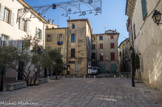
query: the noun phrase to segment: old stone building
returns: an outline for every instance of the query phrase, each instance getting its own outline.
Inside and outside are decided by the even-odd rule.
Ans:
[[[68,20],[68,31],[67,31],[69,39],[68,37],[68,63],[70,66],[70,74],[73,75],[83,75],[81,76],[87,75],[88,66],[88,62],[91,61],[91,40],[92,32],[90,24],[88,20],[89,19],[80,19],[76,20]]]
[[[107,72],[116,73],[118,69],[117,70],[118,66],[118,43],[119,33],[113,30],[109,30],[104,33],[102,34],[93,34],[92,39],[92,66],[96,66],[98,65],[100,69],[100,73],[105,73]]]
[[[129,18],[127,24],[128,31],[130,35],[130,40],[131,46],[133,46],[136,54],[137,53],[139,55],[140,59],[140,72],[142,77],[142,81],[157,89],[162,90],[162,57],[162,35],[161,37],[162,32],[161,27],[162,29],[162,24],[158,25],[153,21],[152,17],[155,10],[162,12],[162,1],[160,0],[127,0],[126,9],[126,16],[127,14]]]
[[[92,32],[90,24],[88,20],[89,19],[78,19],[74,20],[67,20],[68,26],[67,28],[47,28],[46,33],[46,42],[45,47],[50,47],[53,49],[58,49],[61,53],[63,56],[64,65],[68,67],[68,71],[66,72],[65,70],[64,75],[82,76],[87,75],[87,70],[88,62],[92,61],[91,60],[91,38]]]
[[[130,59],[131,61],[130,52],[130,39],[128,38],[126,39],[120,43],[119,48],[119,64],[120,72],[125,72],[126,73],[131,72],[131,64]]]
[[[60,52],[63,57],[63,61],[65,65],[67,62],[66,63],[67,57],[67,28],[46,28],[46,35],[45,48],[46,48],[50,47],[49,48],[58,50],[58,52]]]

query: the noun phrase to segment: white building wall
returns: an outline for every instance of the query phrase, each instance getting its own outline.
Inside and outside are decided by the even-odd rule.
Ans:
[[[142,12],[141,0],[137,0],[133,16],[132,21],[132,25],[136,24],[135,25],[136,32],[135,30],[135,32],[137,37],[136,38],[134,42],[134,46],[136,53],[139,53],[140,55],[141,67],[140,72],[141,70],[142,78],[143,82],[144,82],[151,85],[153,87],[162,90],[162,62],[162,34],[162,25],[157,26],[157,24],[155,24],[152,18],[153,12],[153,11],[159,0],[146,0],[147,4],[147,19],[146,17],[144,21],[143,19]],[[162,12],[162,0],[156,8],[156,10]],[[132,27],[133,29],[133,26]]]
[[[9,40],[22,40],[23,37],[27,35],[31,35],[33,38],[36,34],[36,28],[39,28],[42,32],[41,42],[40,42],[43,46],[44,44],[44,40],[45,38],[44,39],[45,31],[45,24],[36,17],[29,19],[31,20],[26,23],[28,23],[27,26],[27,32],[24,31],[19,29],[19,22],[17,17],[18,15],[18,9],[20,9],[24,8],[22,4],[21,4],[16,0],[0,0],[0,36],[5,35],[9,37]],[[4,11],[3,12],[3,7],[4,7],[10,10],[11,14],[10,20],[10,24],[5,22],[2,20],[2,16]],[[11,77],[16,78],[17,74],[18,73],[11,70],[10,70],[6,72],[6,76],[9,77]],[[34,15],[30,12],[28,12],[26,16],[23,18],[28,18],[32,15]]]

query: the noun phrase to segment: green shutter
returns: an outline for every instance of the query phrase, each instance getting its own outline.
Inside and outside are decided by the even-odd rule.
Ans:
[[[144,20],[147,14],[146,1],[147,0],[141,0],[142,10],[143,20]]]
[[[0,20],[3,20],[4,22],[4,18],[5,6],[4,7],[1,3],[0,5]]]

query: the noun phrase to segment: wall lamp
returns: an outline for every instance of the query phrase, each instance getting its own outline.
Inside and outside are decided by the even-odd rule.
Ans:
[[[152,17],[154,21],[157,25],[162,24],[161,22],[160,24],[161,18],[162,13],[160,13],[160,11],[155,10]]]

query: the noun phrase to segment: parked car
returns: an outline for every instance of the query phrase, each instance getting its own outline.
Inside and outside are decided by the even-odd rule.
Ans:
[[[97,74],[98,72],[98,67],[89,67],[88,72],[88,74]]]

